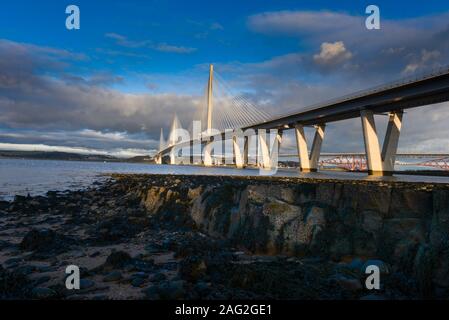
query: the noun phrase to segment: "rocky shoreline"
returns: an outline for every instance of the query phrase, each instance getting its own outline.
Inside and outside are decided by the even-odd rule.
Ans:
[[[317,299],[449,299],[449,186],[443,185],[302,179],[296,178],[190,176],[172,175],[113,175],[111,179],[86,190],[59,192],[48,192],[46,196],[28,197],[17,196],[12,202],[0,202],[0,299]],[[380,290],[365,289],[365,267],[370,264],[378,265],[382,273]],[[81,270],[81,290],[68,290],[65,286],[65,267],[76,264]]]

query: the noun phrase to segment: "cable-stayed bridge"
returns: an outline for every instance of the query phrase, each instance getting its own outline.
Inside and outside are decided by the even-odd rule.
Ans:
[[[405,79],[366,90],[312,106],[286,115],[276,116],[263,111],[242,95],[235,95],[223,79],[215,73],[212,64],[210,68],[205,97],[206,102],[195,117],[193,124],[188,130],[184,130],[175,116],[167,142],[161,132],[160,149],[155,156],[156,163],[191,163],[211,166],[222,163],[232,164],[239,168],[247,167],[253,158],[254,165],[268,169],[278,166],[279,148],[284,130],[295,130],[297,153],[301,171],[316,171],[326,161],[331,161],[344,167],[344,163],[357,163],[357,170],[367,170],[369,174],[386,175],[393,173],[396,161],[398,144],[403,118],[404,110],[449,101],[449,69],[445,68],[426,74]],[[325,136],[326,123],[360,117],[362,125],[362,133],[365,149],[364,154],[340,154],[330,160],[320,160],[322,143]],[[388,115],[387,130],[382,144],[376,129],[374,114]],[[447,170],[448,155],[433,155],[437,158],[423,162],[423,166],[436,167]],[[304,128],[310,126],[316,130],[311,144],[307,141]],[[252,158],[250,154],[250,149],[255,151]],[[231,156],[226,155],[230,149]]]

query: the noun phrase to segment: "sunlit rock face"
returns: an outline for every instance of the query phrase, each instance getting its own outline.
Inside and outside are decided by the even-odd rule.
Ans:
[[[412,275],[423,283],[429,279],[441,286],[448,286],[449,244],[449,190],[441,187],[394,183],[322,181],[287,179],[254,179],[223,177],[180,177],[166,180],[164,185],[151,187],[142,192],[142,201],[150,215],[158,215],[188,224],[211,236],[230,241],[237,247],[244,248],[252,253],[273,255],[278,254],[300,257],[320,257],[334,261],[347,261],[356,257],[363,259],[380,259],[388,264],[391,272],[399,271]]]

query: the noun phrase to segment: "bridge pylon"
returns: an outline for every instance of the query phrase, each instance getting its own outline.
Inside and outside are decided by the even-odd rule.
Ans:
[[[210,64],[209,69],[208,92],[207,90],[207,132],[209,132],[212,128],[212,122],[213,102],[213,78],[214,68],[213,64]]]

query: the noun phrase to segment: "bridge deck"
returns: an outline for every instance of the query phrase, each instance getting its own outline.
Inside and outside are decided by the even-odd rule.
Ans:
[[[367,90],[331,101],[309,107],[300,111],[265,122],[247,127],[254,129],[281,129],[299,123],[305,125],[312,125],[354,118],[360,117],[360,111],[367,109],[377,113],[381,113],[423,106],[442,102],[449,101],[449,70],[445,69],[437,73],[428,75],[410,80],[398,82],[388,85]]]
[[[360,117],[361,110],[370,110],[378,114],[439,103],[449,101],[449,69],[445,68],[433,73],[411,79],[403,80],[387,85],[366,90],[334,100],[311,106],[300,111],[242,128],[243,130],[250,129],[276,129],[280,130],[284,129],[293,128],[295,124],[310,125],[323,124],[336,121]],[[165,154],[171,150],[174,146],[167,146],[164,150],[160,150],[158,154]],[[185,141],[177,145],[177,147],[187,146],[193,141]],[[194,139],[195,143],[199,139]]]

